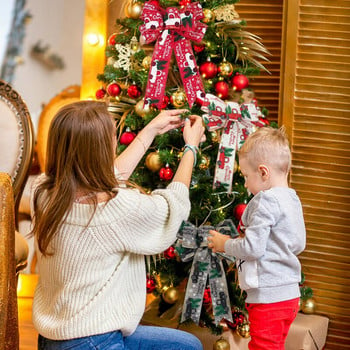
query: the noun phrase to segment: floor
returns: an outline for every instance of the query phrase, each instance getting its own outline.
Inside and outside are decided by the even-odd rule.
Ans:
[[[26,298],[18,298],[18,305],[19,323],[20,345],[20,350],[37,350],[37,333],[32,323],[32,298]]]

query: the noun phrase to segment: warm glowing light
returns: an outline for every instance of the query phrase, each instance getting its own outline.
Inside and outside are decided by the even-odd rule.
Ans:
[[[33,297],[34,295],[34,291],[38,282],[38,274],[27,274],[21,273],[18,275],[17,290],[17,296],[20,297]]]
[[[22,280],[21,275],[18,276],[17,287],[17,294],[21,294],[22,290]]]
[[[104,43],[104,39],[102,35],[95,33],[88,33],[86,37],[87,43],[91,46],[98,46],[96,45],[102,46]]]
[[[97,74],[103,72],[106,61],[105,56],[105,44],[107,33],[108,9],[108,5],[110,1],[104,0],[85,0],[85,8],[84,29],[83,44],[82,67],[82,78],[80,98],[84,100],[93,96],[95,96],[95,92],[100,88],[101,84],[96,78]]]

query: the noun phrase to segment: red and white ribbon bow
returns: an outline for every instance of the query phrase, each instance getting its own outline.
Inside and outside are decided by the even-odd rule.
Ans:
[[[232,186],[232,181],[234,170],[235,155],[244,142],[248,135],[257,128],[266,125],[258,119],[262,114],[259,108],[252,103],[244,103],[241,105],[236,102],[225,102],[216,96],[211,94],[206,94],[201,108],[204,113],[203,119],[209,131],[223,129],[219,146],[213,185],[214,189],[223,186],[227,192],[231,194]]]
[[[198,92],[204,92],[204,88],[199,73],[190,41],[200,42],[205,34],[207,26],[200,21],[203,17],[203,12],[199,3],[191,3],[187,6],[181,9],[174,7],[170,7],[165,10],[157,6],[153,3],[146,2],[143,8],[141,19],[145,22],[140,27],[142,38],[146,44],[151,42],[157,40],[153,55],[144,99],[146,104],[156,105],[159,109],[163,101],[170,61],[173,50],[177,61],[190,108],[195,101]]]

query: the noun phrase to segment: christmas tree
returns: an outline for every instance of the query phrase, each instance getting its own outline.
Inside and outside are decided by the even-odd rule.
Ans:
[[[248,335],[244,305],[245,294],[238,287],[234,262],[225,256],[211,253],[205,245],[208,229],[215,228],[234,237],[239,234],[239,220],[250,197],[244,186],[244,181],[237,162],[237,151],[249,133],[269,123],[266,109],[259,107],[248,80],[265,68],[261,63],[268,54],[259,38],[245,30],[245,22],[239,18],[234,6],[237,0],[203,0],[195,2],[188,0],[130,0],[125,5],[125,18],[117,20],[116,31],[108,39],[106,52],[107,62],[103,73],[98,76],[102,86],[96,93],[97,99],[108,99],[109,109],[115,116],[119,132],[117,153],[121,153],[135,137],[139,131],[163,109],[186,108],[193,114],[201,115],[207,127],[205,142],[201,145],[190,188],[191,211],[189,219],[180,229],[178,241],[159,256],[147,259],[148,272],[147,291],[159,295],[159,314],[181,304],[182,321],[190,319],[209,328],[216,334],[220,334],[224,327],[239,329],[242,336]],[[157,137],[134,173],[131,180],[148,192],[156,188],[165,188],[171,180],[184,146],[181,129]],[[184,299],[180,297],[180,291],[186,289]]]

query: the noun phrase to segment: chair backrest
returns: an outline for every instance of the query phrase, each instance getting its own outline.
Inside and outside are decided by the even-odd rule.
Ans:
[[[17,215],[17,211],[22,192],[26,182],[32,161],[34,145],[34,134],[32,122],[29,112],[25,103],[20,96],[7,82],[0,80],[0,171],[9,174],[12,181],[15,204],[15,215]]]
[[[7,173],[0,173],[0,349],[9,350],[18,350],[19,345],[18,322],[17,298],[16,289],[17,282],[16,277],[15,248],[15,222],[14,197],[11,178]]]
[[[37,150],[38,160],[40,167],[41,172],[45,171],[46,150],[48,134],[50,125],[53,118],[55,116],[59,109],[66,105],[80,100],[80,86],[76,85],[73,85],[68,87],[58,94],[59,95],[54,96],[44,108],[40,115],[39,120],[38,126],[37,141]]]

